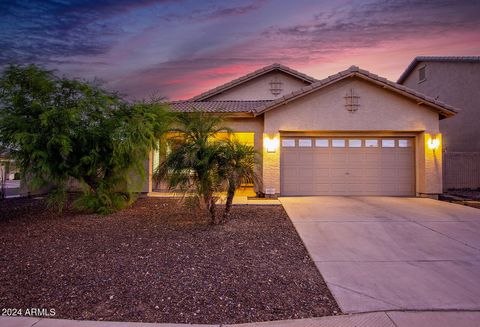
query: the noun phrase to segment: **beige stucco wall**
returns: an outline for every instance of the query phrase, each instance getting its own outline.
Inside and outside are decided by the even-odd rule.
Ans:
[[[294,91],[309,84],[287,74],[280,72],[271,72],[228,90],[221,94],[209,98],[208,100],[272,100],[281,97]],[[282,82],[282,87],[283,91],[278,95],[273,95],[270,90],[270,82],[275,79]]]
[[[480,63],[448,62],[423,62],[418,64],[403,84],[420,92],[438,99],[463,110],[453,117],[446,119],[440,120],[440,129],[444,137],[444,150],[456,152],[480,152],[480,131],[478,127],[478,122],[480,122],[480,92]],[[418,70],[425,66],[426,68],[426,80],[419,82],[418,75]]]
[[[442,189],[442,178],[441,151],[425,150],[425,143],[429,135],[439,135],[438,113],[426,107],[404,97],[373,84],[356,78],[350,78],[320,90],[265,113],[264,124],[265,137],[279,137],[281,132],[296,131],[329,132],[334,131],[347,133],[352,131],[363,132],[376,132],[380,135],[390,132],[408,132],[416,137],[416,149],[417,193],[440,193]],[[280,187],[280,156],[281,146],[274,154],[264,151],[263,170],[264,188],[275,188],[279,193]],[[350,89],[354,89],[355,94],[360,96],[360,107],[357,112],[351,113],[346,110],[344,97]]]

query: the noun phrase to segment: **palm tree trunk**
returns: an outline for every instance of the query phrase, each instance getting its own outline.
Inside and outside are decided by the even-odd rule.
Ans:
[[[218,224],[218,222],[216,218],[216,206],[215,199],[212,195],[209,200],[209,210],[212,224],[214,225]]]
[[[236,189],[235,184],[234,182],[229,182],[229,186],[228,186],[226,202],[225,209],[223,216],[223,219],[224,223],[228,219],[231,209],[235,192]]]

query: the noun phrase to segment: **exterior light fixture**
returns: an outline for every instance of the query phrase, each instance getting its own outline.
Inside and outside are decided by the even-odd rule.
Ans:
[[[428,141],[428,148],[432,150],[437,150],[440,144],[440,140],[437,138],[429,138]]]
[[[279,142],[278,138],[268,138],[268,137],[264,139],[264,144],[266,148],[268,153],[275,153],[277,150],[279,146]]]

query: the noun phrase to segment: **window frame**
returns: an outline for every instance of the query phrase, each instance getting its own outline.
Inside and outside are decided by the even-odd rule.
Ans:
[[[311,138],[299,138],[298,141],[298,147],[301,148],[309,148],[313,147],[313,143]],[[308,141],[309,143],[309,145],[301,145],[302,141]]]
[[[346,148],[346,139],[332,139],[332,148]],[[342,141],[343,143],[343,145],[341,146],[337,146],[335,145],[335,141]]]
[[[395,148],[396,146],[396,140],[394,139],[382,139],[381,142],[381,147],[384,148]],[[384,142],[388,142],[386,141],[391,141],[393,142],[393,146],[386,146],[385,147]]]
[[[282,139],[281,142],[281,147],[284,148],[292,148],[296,147],[296,142],[294,138],[289,138],[287,139]],[[285,145],[284,141],[293,141],[293,145]]]
[[[319,138],[315,139],[315,147],[318,148],[329,148],[330,146],[330,140],[327,138]],[[318,141],[326,141],[326,146],[322,145],[318,145],[317,142]]]

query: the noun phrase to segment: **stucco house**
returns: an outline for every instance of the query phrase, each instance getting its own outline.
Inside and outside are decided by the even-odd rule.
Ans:
[[[342,195],[432,196],[442,192],[442,138],[439,127],[439,122],[456,114],[457,110],[450,105],[354,66],[332,76],[319,80],[279,64],[272,64],[187,100],[171,102],[172,110],[183,111],[201,110],[214,114],[223,113],[240,140],[254,145],[262,157],[259,169],[263,182],[255,187],[269,196]],[[158,162],[158,154],[152,153],[150,157],[148,191],[156,192],[150,176]]]
[[[452,119],[440,120],[440,130],[443,135],[444,165],[444,188],[480,188],[480,131],[479,127],[480,119],[480,57],[443,57],[421,56],[415,58],[396,82],[439,100],[444,101],[462,110]]]

